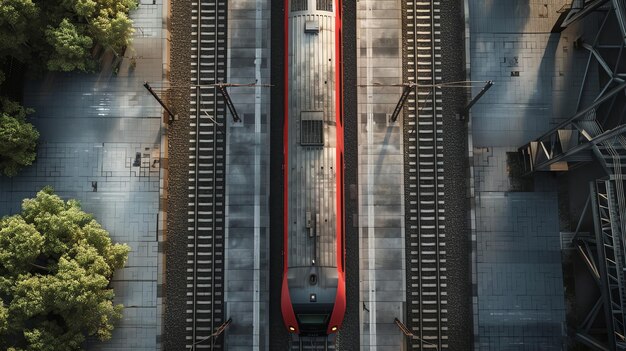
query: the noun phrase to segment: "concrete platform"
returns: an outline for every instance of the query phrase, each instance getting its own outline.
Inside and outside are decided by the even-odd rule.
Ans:
[[[227,138],[226,159],[226,234],[225,257],[225,298],[226,318],[232,318],[232,322],[225,334],[225,349],[230,350],[269,350],[269,240],[270,236],[269,221],[269,189],[270,107],[270,87],[248,87],[243,88],[229,88],[229,93],[242,122],[235,124],[229,116],[226,131]],[[270,84],[270,0],[236,0],[228,2],[228,34],[227,83],[245,83]]]
[[[404,232],[404,165],[401,116],[394,124],[388,123],[388,117],[392,112],[402,92],[402,87],[372,87],[358,86],[357,90],[358,102],[358,170],[360,274],[360,320],[361,350],[400,350],[403,346],[404,336],[394,322],[394,317],[404,321],[404,306],[406,298]],[[361,85],[402,83],[402,35],[401,2],[396,0],[375,1],[365,0],[357,3],[357,84]]]

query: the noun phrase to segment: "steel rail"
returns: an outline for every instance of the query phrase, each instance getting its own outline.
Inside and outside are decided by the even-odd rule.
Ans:
[[[221,62],[224,58],[220,55],[221,47],[224,43],[220,42],[221,28],[226,17],[219,17],[223,0],[197,0],[195,17],[195,45],[192,49],[196,56],[192,63],[192,70],[195,83],[189,86],[192,93],[192,106],[196,109],[190,116],[194,137],[191,141],[190,156],[195,159],[190,165],[190,173],[194,173],[190,180],[189,197],[194,199],[188,205],[191,223],[188,227],[188,246],[192,247],[188,255],[188,287],[188,292],[191,317],[187,328],[188,332],[186,349],[193,350],[204,348],[214,349],[216,340],[227,324],[221,322],[221,300],[216,299],[217,293],[216,286],[221,277],[217,276],[217,260],[222,257],[220,251],[223,246],[218,245],[219,220],[223,211],[218,210],[219,194],[223,187],[218,187],[220,171],[223,167],[223,159],[220,155],[221,145],[224,141],[224,132],[220,123],[220,111],[218,97],[214,90],[220,82]],[[213,55],[204,55],[205,51],[212,52]],[[214,84],[202,84],[206,80]],[[205,229],[211,232],[204,235]],[[193,28],[193,10],[192,12],[192,32]],[[205,30],[205,26],[214,30]],[[216,330],[217,322],[221,326]],[[205,342],[210,341],[210,345]]]
[[[437,329],[438,333],[437,344],[437,349],[441,349],[441,330],[441,282],[440,257],[439,218],[439,200],[438,163],[438,159],[437,136],[438,132],[437,127],[437,99],[435,87],[431,89],[432,97],[431,95],[433,110],[433,142],[434,146],[433,155],[434,160],[433,165],[435,170],[434,175],[435,195],[435,199],[434,203],[435,207],[435,225],[436,231],[435,235],[436,241],[436,257],[437,303]],[[431,34],[432,38],[431,49],[431,55],[432,83],[434,86],[437,82],[436,77],[436,65],[435,63],[437,58],[435,48],[436,48],[435,31],[435,18],[434,1],[431,0]]]
[[[324,336],[299,336],[291,339],[289,351],[331,351],[335,350],[334,341]]]
[[[194,186],[194,236],[193,259],[193,265],[192,314],[192,339],[191,350],[194,350],[197,337],[196,333],[197,329],[196,323],[197,317],[197,301],[196,297],[197,293],[197,272],[198,216],[198,181],[199,173],[200,125],[201,94],[200,88],[196,88],[196,116],[195,123],[196,127],[195,142],[195,157]],[[197,44],[196,57],[197,55],[196,65],[197,81],[199,82],[201,78],[200,74],[201,60],[201,26],[202,0],[197,0],[197,37],[196,35]]]
[[[440,83],[440,53],[438,0],[420,1],[413,0],[408,7],[407,45],[412,46],[408,53],[413,54],[413,59],[409,57],[408,74],[413,80],[408,84],[415,87],[413,93],[414,99],[409,102],[409,119],[404,123],[408,130],[408,168],[409,178],[407,204],[410,213],[407,227],[408,245],[407,260],[409,280],[414,282],[409,289],[418,289],[408,293],[409,315],[414,316],[407,321],[415,338],[408,339],[412,348],[420,350],[429,349],[442,350],[447,348],[445,305],[445,245],[443,195],[443,159],[441,99],[441,88],[455,83]],[[411,125],[414,117],[415,125]]]

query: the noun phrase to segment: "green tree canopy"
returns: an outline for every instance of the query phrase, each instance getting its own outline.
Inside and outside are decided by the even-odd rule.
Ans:
[[[8,322],[7,320],[8,316],[8,312],[6,308],[2,305],[0,305],[0,335],[4,334],[6,331],[8,327]]]
[[[47,64],[47,68],[52,71],[70,71],[77,70],[86,71],[93,65],[90,56],[90,50],[93,45],[92,39],[88,36],[82,33],[80,29],[66,19],[63,19],[57,28],[49,26],[45,33],[47,42],[54,48]]]
[[[124,12],[118,12],[112,16],[105,10],[101,10],[98,16],[93,19],[91,27],[91,30],[97,42],[107,48],[114,50],[116,54],[117,54],[126,46],[130,43],[131,37],[134,31],[132,27],[132,22]]]
[[[77,15],[86,19],[92,17],[98,7],[98,2],[91,0],[62,0],[62,6],[68,11],[76,13]]]
[[[129,44],[133,33],[132,22],[128,16],[129,12],[137,7],[137,0],[56,0],[52,1],[18,0],[0,0],[0,57],[9,55],[35,66],[45,61],[47,69],[56,71],[91,70],[96,66],[91,56],[91,49],[97,45],[119,54],[122,48]]]
[[[34,161],[36,157],[36,145],[39,138],[39,133],[34,126],[26,121],[26,115],[33,110],[26,109],[14,102],[4,99],[0,99],[0,105],[2,105],[0,112],[0,172],[10,177],[15,176],[23,166],[31,165]]]
[[[122,305],[113,305],[114,293],[109,284],[114,271],[123,267],[127,259],[129,248],[126,244],[113,244],[108,233],[88,214],[83,211],[76,200],[64,201],[54,194],[51,188],[45,188],[33,198],[23,200],[22,213],[0,220],[0,338],[0,349],[65,351],[80,350],[85,337],[94,336],[101,340],[110,339],[114,321],[121,319]]]
[[[14,56],[21,57],[21,52],[28,41],[29,37],[33,34],[33,21],[39,16],[39,8],[34,4],[32,0],[2,0],[0,3],[0,53],[9,53]]]

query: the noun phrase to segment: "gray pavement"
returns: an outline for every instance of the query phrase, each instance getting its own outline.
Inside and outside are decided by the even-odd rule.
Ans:
[[[269,241],[269,187],[270,107],[270,87],[250,87],[245,88],[229,88],[229,93],[242,122],[235,124],[229,114],[227,131],[226,168],[226,234],[225,257],[225,298],[226,318],[232,318],[232,323],[225,335],[226,350],[269,350]],[[228,41],[227,82],[270,84],[270,0],[237,0],[228,2]]]
[[[472,213],[474,250],[473,254],[474,314],[475,350],[561,350],[564,344],[565,328],[565,309],[559,235],[556,186],[540,186],[548,191],[519,192],[511,178],[511,167],[506,154],[542,134],[575,110],[575,103],[586,59],[584,53],[574,50],[573,42],[583,30],[582,23],[559,34],[549,33],[558,16],[557,11],[568,1],[558,0],[490,2],[469,0],[471,79],[476,81],[495,80],[495,85],[472,110],[470,147],[474,194]]]
[[[163,11],[162,0],[141,2],[138,10],[131,14],[137,28],[132,47],[128,48],[117,75],[105,68],[100,74],[49,74],[41,79],[27,82],[24,95],[24,105],[36,109],[32,120],[41,133],[37,162],[13,179],[0,178],[0,215],[12,214],[19,211],[21,199],[32,196],[45,185],[51,185],[63,199],[74,198],[79,199],[84,210],[93,214],[115,241],[129,243],[131,250],[126,267],[114,274],[112,285],[116,292],[115,302],[125,304],[123,319],[117,324],[110,341],[103,343],[89,343],[88,350],[155,350],[158,346],[160,309],[157,295],[158,225],[161,143],[161,109],[142,86],[143,81],[161,82],[163,75]],[[130,66],[130,58],[136,56],[137,64],[133,70]]]
[[[401,88],[370,87],[357,87],[358,105],[358,172],[360,263],[360,332],[361,350],[399,350],[403,345],[403,336],[394,323],[394,317],[404,321],[404,305],[406,298],[404,233],[404,164],[401,119],[391,125],[387,121],[401,94]],[[391,84],[402,84],[401,2],[396,0],[375,1],[365,0],[357,3],[357,84],[370,85],[374,83]]]
[[[575,26],[560,35],[549,32],[558,17],[558,11],[568,0],[517,1],[505,2],[470,1],[471,70],[472,80],[495,80],[495,85],[472,110],[474,116],[481,116],[473,119],[474,146],[520,146],[542,134],[562,119],[576,111],[571,98],[577,96],[587,58],[583,51],[574,51],[573,43],[583,30],[582,26]]]
[[[561,350],[564,336],[564,304],[556,193],[483,192],[477,200],[477,249],[476,253],[478,318],[476,350]]]

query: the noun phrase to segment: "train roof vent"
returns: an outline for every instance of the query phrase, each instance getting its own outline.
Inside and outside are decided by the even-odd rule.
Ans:
[[[291,5],[290,10],[291,12],[302,11],[306,11],[308,8],[308,0],[291,0]]]
[[[307,20],[305,23],[305,33],[315,33],[313,34],[319,33],[320,29],[320,26],[318,21],[316,20]]]
[[[316,0],[316,9],[319,11],[327,11],[332,12],[333,10],[332,6],[333,0]]]
[[[324,113],[321,111],[302,111],[301,114],[300,137],[301,137],[300,144],[303,146],[324,146],[323,131],[323,119]]]

